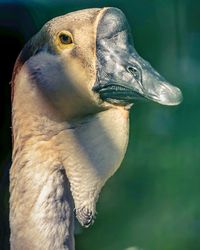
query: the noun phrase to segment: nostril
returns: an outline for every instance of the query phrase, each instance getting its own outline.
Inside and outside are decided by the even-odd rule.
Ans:
[[[126,69],[129,73],[131,73],[136,80],[140,81],[141,79],[141,72],[140,71],[136,66],[128,65]]]
[[[126,66],[128,67],[126,68],[129,73],[131,73],[135,70],[134,69],[133,67],[129,65],[130,66]]]
[[[131,72],[135,71],[135,68],[133,66],[129,65],[128,67],[127,65],[127,71]]]

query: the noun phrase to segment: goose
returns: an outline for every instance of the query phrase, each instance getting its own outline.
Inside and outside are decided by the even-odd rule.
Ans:
[[[178,105],[182,99],[181,91],[167,82],[160,74],[156,72],[148,62],[141,58],[134,48],[127,20],[122,11],[113,7],[80,10],[57,17],[47,22],[35,36],[27,42],[16,61],[12,78],[12,117],[13,143],[12,164],[10,174],[10,224],[11,232],[10,241],[11,249],[20,250],[74,249],[74,214],[82,226],[87,227],[93,223],[95,216],[96,204],[100,192],[105,183],[115,172],[119,168],[127,148],[129,133],[129,112],[132,105],[137,100],[148,99],[164,105]]]

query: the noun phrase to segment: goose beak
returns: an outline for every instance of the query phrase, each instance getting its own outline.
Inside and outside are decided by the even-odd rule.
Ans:
[[[149,63],[139,56],[132,44],[131,44],[126,21],[124,16],[116,9],[113,8],[108,10],[103,19],[103,26],[100,26],[99,31],[99,40],[97,40],[97,56],[98,68],[97,77],[98,79],[94,87],[94,91],[98,92],[101,99],[108,102],[115,104],[125,105],[129,103],[133,103],[139,99],[147,99],[165,105],[178,105],[182,100],[182,94],[179,88],[176,87],[167,82]],[[110,27],[114,34],[111,34],[106,31],[104,27]],[[110,19],[115,21],[110,23]],[[116,23],[119,25],[116,27]],[[115,27],[111,26],[115,25]]]
[[[182,94],[179,88],[176,87],[167,82],[159,73],[155,71],[151,65],[146,61],[141,58],[134,49],[129,47],[129,51],[123,52],[116,52],[118,58],[116,68],[113,73],[109,80],[104,84],[99,84],[96,88],[99,94],[101,99],[108,102],[122,104],[133,103],[137,100],[148,99],[155,102],[165,105],[178,105],[182,100]],[[127,62],[127,57],[129,59]]]

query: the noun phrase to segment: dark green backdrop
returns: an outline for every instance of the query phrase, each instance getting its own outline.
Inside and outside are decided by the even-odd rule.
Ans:
[[[129,21],[134,37],[134,41],[137,51],[171,82],[180,87],[184,96],[184,102],[178,107],[167,107],[149,103],[137,103],[131,112],[131,130],[129,147],[121,168],[108,182],[102,192],[97,206],[98,214],[95,224],[89,229],[77,228],[76,243],[77,250],[188,250],[200,250],[200,244],[200,157],[199,148],[200,142],[200,103],[199,99],[200,91],[200,1],[190,0],[130,0],[96,1],[92,0],[26,1],[0,1],[0,249],[8,249],[8,173],[11,162],[10,97],[10,88],[9,83],[15,59],[26,41],[48,20],[55,16],[79,9],[93,7],[114,6],[123,10]]]

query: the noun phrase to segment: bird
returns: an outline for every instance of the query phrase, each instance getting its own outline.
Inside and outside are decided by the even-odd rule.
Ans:
[[[118,169],[124,157],[127,148],[129,135],[129,116],[130,110],[137,101],[147,99],[165,105],[178,105],[183,98],[180,89],[170,84],[146,61],[139,55],[135,49],[127,19],[120,9],[112,7],[105,7],[80,10],[56,17],[46,23],[37,34],[28,41],[17,58],[12,75],[12,126],[13,140],[12,163],[10,174],[10,226],[11,230],[10,243],[12,250],[29,250],[66,249],[73,250],[75,246],[73,234],[75,216],[83,227],[89,227],[94,221],[96,210],[96,204],[101,190],[106,182]]]

